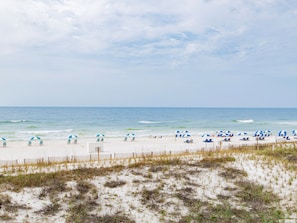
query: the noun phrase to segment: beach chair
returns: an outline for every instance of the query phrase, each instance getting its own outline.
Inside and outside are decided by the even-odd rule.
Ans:
[[[265,138],[264,136],[261,136],[257,139],[262,140],[266,139]]]
[[[183,142],[187,143],[193,143],[193,139],[188,139]]]
[[[204,142],[207,143],[213,142],[212,141],[211,137],[210,139],[205,139]]]
[[[249,137],[244,137],[239,140],[248,141],[249,139]]]

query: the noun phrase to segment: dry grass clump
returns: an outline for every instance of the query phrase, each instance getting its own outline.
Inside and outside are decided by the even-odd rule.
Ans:
[[[34,212],[36,213],[49,216],[53,216],[58,212],[60,211],[61,207],[61,205],[57,203],[53,203],[48,205],[47,205],[42,209],[38,211]]]
[[[20,205],[13,202],[11,197],[9,195],[5,194],[0,194],[0,210],[2,210],[4,212],[15,213],[19,211],[17,210],[24,209],[29,209],[28,207],[24,205]],[[4,218],[8,217],[9,215],[6,213],[5,213],[1,216]]]
[[[76,204],[70,207],[67,212],[68,214],[66,218],[66,223],[82,223],[87,222],[88,214],[87,207],[82,203],[78,203],[80,204]]]
[[[141,193],[141,203],[145,205],[151,209],[155,210],[159,210],[159,208],[161,204],[164,200],[163,200],[160,192],[160,188],[156,188],[152,190],[148,190],[147,188],[144,188]]]
[[[277,200],[274,200],[274,195],[270,193],[263,191],[262,187],[248,182],[241,181],[237,183],[240,187],[235,191],[237,197],[243,201],[243,207],[239,208],[234,206],[231,202],[228,202],[229,198],[228,196],[218,197],[219,200],[221,200],[221,204],[213,204],[209,202],[203,202],[199,200],[192,199],[188,196],[181,193],[178,196],[179,199],[183,200],[186,205],[190,207],[190,211],[188,215],[181,217],[179,223],[206,222],[206,223],[215,222],[219,223],[242,222],[249,222],[253,223],[264,222],[278,222],[283,219],[284,215],[277,206]],[[252,192],[255,191],[255,194]]]
[[[180,189],[176,195],[175,196],[180,200],[181,200],[186,207],[191,207],[197,203],[199,201],[196,199],[194,199],[192,195],[193,195],[194,189],[190,187],[185,187],[187,188]]]
[[[66,182],[74,180],[81,180],[88,179],[92,178],[96,176],[105,176],[113,172],[118,172],[123,170],[124,166],[117,165],[119,166],[108,167],[94,168],[80,168],[73,170],[65,170],[52,173],[44,173],[24,174],[13,176],[12,175],[0,177],[0,185],[5,184],[9,184],[14,191],[19,191],[26,187],[44,187],[48,186],[48,183],[56,179],[59,182]]]
[[[235,158],[230,156],[225,156],[227,157],[206,157],[204,158],[200,161],[196,163],[196,166],[198,166],[202,168],[215,168],[219,167],[223,164],[224,164],[228,162],[234,162],[236,160]]]
[[[292,163],[293,164],[297,164],[297,148],[293,147],[285,148],[278,147],[274,149],[268,148],[267,148],[264,150],[258,152],[258,154],[267,156],[271,157],[275,159],[284,160],[286,160]]]
[[[135,223],[135,221],[130,219],[126,216],[121,214],[116,214],[112,215],[96,216],[89,216],[88,219],[89,220],[88,222],[112,223]]]
[[[104,185],[105,187],[114,188],[122,186],[126,184],[126,182],[121,180],[116,180],[114,181],[107,181]]]
[[[82,181],[78,181],[76,186],[76,190],[77,189],[79,193],[84,194],[88,193],[93,187],[93,185],[88,182],[84,181],[80,180]]]
[[[221,170],[224,170],[218,175],[221,176],[227,179],[234,179],[239,177],[243,177],[247,176],[247,173],[244,171],[237,169],[229,167],[225,167]]]
[[[263,190],[263,186],[260,186],[248,181],[239,181],[235,183],[242,189],[242,190],[237,193],[236,196],[242,200],[244,202],[250,207],[256,210],[260,209],[265,208],[266,205],[270,205],[272,203],[279,201],[279,200],[275,194]]]
[[[51,197],[52,198],[56,195],[62,192],[68,191],[67,190],[67,188],[65,182],[60,179],[53,179],[47,182],[47,186],[43,187],[42,191],[40,192],[39,197],[41,199],[47,196]]]

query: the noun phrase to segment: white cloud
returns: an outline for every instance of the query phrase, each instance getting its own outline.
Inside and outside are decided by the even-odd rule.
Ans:
[[[259,1],[253,0],[235,2],[230,0],[214,1],[202,1],[191,0],[181,1],[175,0],[170,2],[163,0],[138,1],[126,0],[121,1],[111,0],[103,0],[99,1],[91,0],[67,0],[63,1],[29,0],[20,1],[16,0],[11,0],[1,4],[0,14],[2,31],[6,35],[1,35],[0,40],[1,47],[5,49],[1,52],[11,52],[25,50],[32,48],[55,51],[58,53],[67,51],[81,53],[99,54],[109,50],[117,54],[123,50],[126,55],[151,55],[157,53],[163,54],[167,52],[171,52],[172,48],[178,50],[183,57],[187,52],[190,56],[196,53],[213,53],[217,51],[224,52],[227,41],[227,48],[240,48],[240,44],[245,45],[247,41],[254,45],[266,38],[265,33],[260,29],[265,29],[270,32],[278,32],[284,22],[288,22],[287,29],[297,28],[291,21],[283,21],[285,19],[284,13],[289,14],[296,19],[296,13],[286,3],[273,0]],[[199,46],[194,48],[190,51],[188,46]],[[188,37],[187,33],[193,36]],[[270,22],[274,23],[274,28]]]
[[[164,83],[167,77],[173,90],[180,85],[184,85],[184,91],[188,88],[194,93],[198,91],[196,87],[197,83],[201,83],[199,91],[206,91],[210,88],[203,83],[215,83],[218,87],[233,86],[235,76],[237,81],[263,77],[271,79],[283,71],[283,75],[289,79],[289,85],[296,76],[297,2],[288,0],[243,0],[239,1],[229,0],[150,0],[146,1],[124,0],[10,0],[0,2],[0,72],[8,76],[3,78],[8,82],[18,82],[20,87],[24,81],[37,83],[43,81],[53,85],[58,81],[61,96],[64,88],[69,87],[68,91],[76,91],[71,86],[83,86],[88,89],[89,83],[96,84],[105,81],[105,86],[96,90],[103,95],[106,90],[111,95],[115,88],[124,91],[130,91],[134,85],[141,86],[142,80],[147,80],[156,91],[162,92],[163,83],[154,85],[155,79],[162,76]],[[187,82],[181,83],[180,73],[186,76],[191,85]],[[146,86],[146,90],[141,95],[150,97],[150,86]],[[65,84],[70,77],[75,77],[69,86]],[[30,92],[40,91],[41,87],[37,89],[31,88]],[[8,84],[6,94],[12,90]],[[246,94],[251,89],[245,85]],[[115,84],[121,77],[124,81]],[[53,86],[48,86],[49,92]],[[222,84],[227,79],[228,83]]]

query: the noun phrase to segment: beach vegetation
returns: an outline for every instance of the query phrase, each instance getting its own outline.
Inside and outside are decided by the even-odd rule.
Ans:
[[[276,145],[268,147],[262,147],[257,150],[253,147],[248,147],[244,150],[234,147],[230,150],[207,152],[188,152],[174,155],[170,153],[157,156],[146,156],[130,159],[96,162],[75,163],[75,169],[69,162],[67,169],[58,163],[46,166],[47,172],[40,162],[37,167],[27,164],[25,170],[29,174],[24,174],[24,168],[18,167],[5,167],[7,171],[0,176],[0,191],[0,203],[1,207],[0,216],[1,221],[15,222],[15,216],[10,214],[24,209],[35,208],[28,205],[17,205],[15,198],[5,194],[10,192],[17,193],[22,193],[31,189],[39,188],[35,198],[44,201],[48,199],[52,202],[30,212],[42,216],[63,216],[64,222],[136,222],[133,215],[125,215],[133,210],[124,211],[120,205],[124,196],[131,196],[126,201],[136,201],[127,205],[139,214],[146,213],[157,218],[162,222],[278,222],[296,215],[296,205],[297,197],[294,192],[297,176],[296,171],[292,168],[295,164],[296,149],[292,146],[286,148]],[[124,195],[117,192],[124,185],[130,185],[132,190]],[[280,196],[282,191],[288,192],[287,199]],[[98,189],[105,187],[104,190]]]
[[[126,183],[125,181],[121,180],[111,180],[113,181],[109,181],[105,182],[104,186],[106,187],[113,188],[119,187],[125,185]]]
[[[53,202],[55,203],[52,203],[48,205],[47,205],[43,208],[35,212],[35,213],[44,215],[49,216],[53,216],[59,212],[61,208],[61,205],[57,202]]]

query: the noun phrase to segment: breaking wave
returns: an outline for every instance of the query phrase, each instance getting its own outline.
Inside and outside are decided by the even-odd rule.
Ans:
[[[242,120],[235,120],[235,122],[242,123],[252,123],[255,121],[252,119],[244,119]]]
[[[65,130],[45,130],[29,131],[20,131],[20,133],[27,134],[47,134],[56,133],[71,132],[74,130],[72,129],[67,129]]]
[[[297,121],[282,121],[284,122],[279,122],[276,124],[283,125],[288,125],[297,126]]]
[[[27,120],[5,120],[7,121],[3,120],[5,121],[0,121],[0,123],[6,124],[11,123],[17,123],[30,122]]]
[[[162,122],[153,121],[149,121],[145,120],[143,121],[139,121],[139,123],[144,124],[158,124]]]

